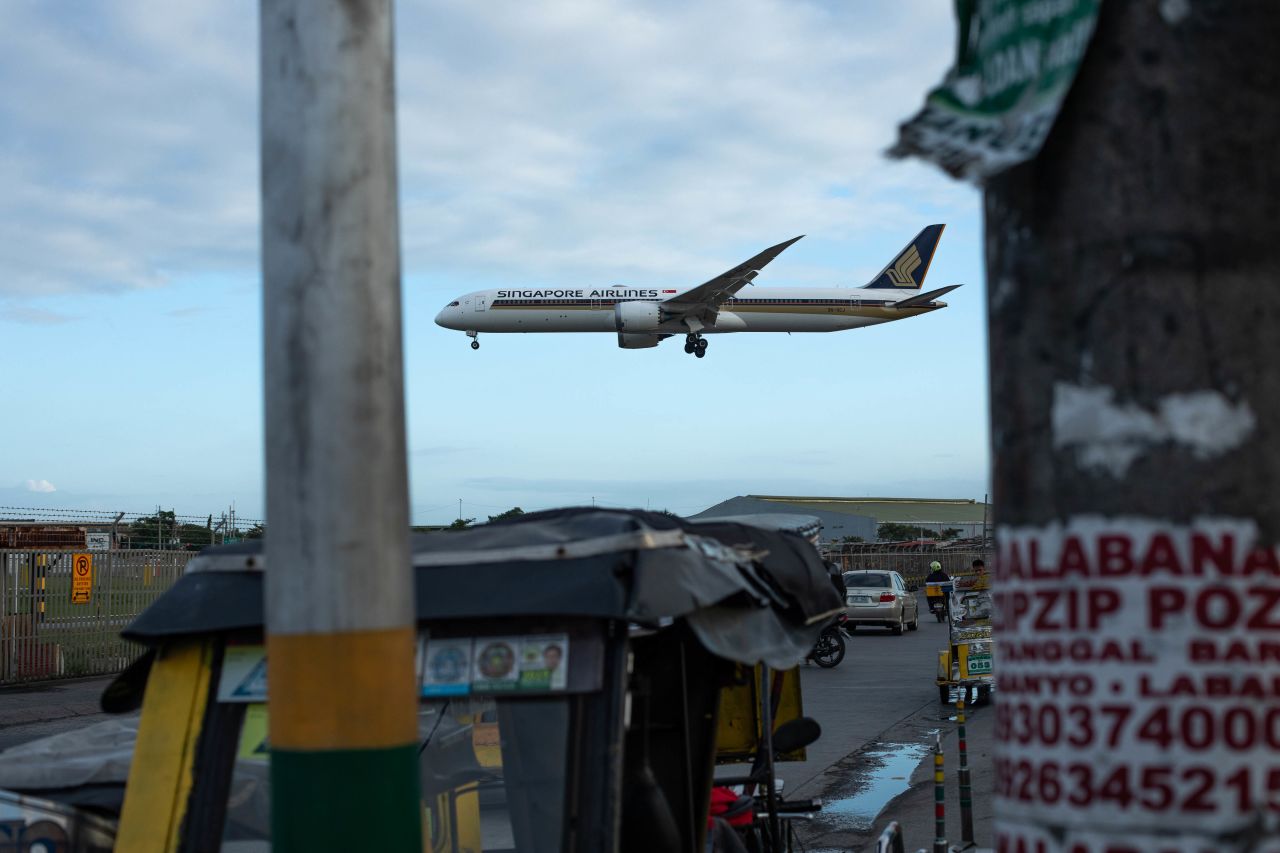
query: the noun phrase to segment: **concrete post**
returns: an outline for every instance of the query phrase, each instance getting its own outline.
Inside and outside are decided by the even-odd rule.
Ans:
[[[266,583],[270,708],[273,848],[287,851],[420,850],[417,762],[412,578],[408,558],[408,512],[403,391],[391,3],[386,0],[261,0],[261,99],[267,496]]]
[[[1280,4],[1266,1],[1128,0],[1102,3],[1096,34],[1041,155],[989,181],[985,196],[997,562],[997,849],[1010,851],[1271,850],[1280,848],[1276,631],[1280,629],[1280,571],[1275,546],[1280,535],[1280,350],[1275,341],[1280,315],[1280,161],[1274,150],[1280,135]]]

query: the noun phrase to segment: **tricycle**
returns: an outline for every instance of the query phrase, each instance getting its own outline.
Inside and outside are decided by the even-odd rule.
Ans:
[[[948,645],[938,653],[936,681],[940,703],[950,704],[952,690],[976,688],[978,701],[986,701],[994,683],[993,672],[992,607],[987,573],[983,572],[953,576],[944,606],[948,630]]]
[[[655,851],[702,853],[709,833],[731,836],[769,853],[791,850],[790,819],[820,806],[783,800],[774,777],[775,760],[799,759],[821,730],[803,715],[797,667],[842,605],[813,546],[793,533],[725,522],[703,525],[660,514],[583,508],[543,512],[456,532],[414,536],[411,553],[417,628],[420,810],[424,850],[436,853]],[[147,650],[106,689],[101,704],[117,718],[0,756],[0,822],[10,818],[49,838],[84,839],[58,849],[89,851],[128,849],[269,851],[270,847],[270,692],[264,646],[262,543],[210,547],[192,560],[182,578],[122,632]],[[737,829],[709,808],[714,785],[749,801],[750,822]],[[727,761],[749,764],[747,772],[715,780],[714,767]]]

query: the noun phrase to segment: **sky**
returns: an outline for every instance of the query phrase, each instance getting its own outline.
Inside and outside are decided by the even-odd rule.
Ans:
[[[888,161],[883,152],[953,59],[954,24],[949,5],[930,0],[867,4],[788,0],[685,2],[441,0],[397,4],[397,102],[408,446],[413,521],[428,524],[491,514],[566,505],[641,506],[690,514],[739,493],[982,498],[989,483],[985,325],[979,194],[920,161]],[[199,517],[234,504],[242,517],[262,517],[263,484],[256,3],[242,1],[31,3],[5,4],[0,41],[0,354],[5,389],[0,438],[0,506],[144,512],[159,505]],[[962,283],[943,312],[836,335],[718,335],[702,361],[686,356],[677,338],[651,350],[621,351],[612,334],[481,335],[482,349],[431,321],[442,306],[460,293],[496,286],[696,286],[778,241],[806,234],[760,275],[768,286],[859,286],[878,272],[921,227],[947,222],[927,286]]]

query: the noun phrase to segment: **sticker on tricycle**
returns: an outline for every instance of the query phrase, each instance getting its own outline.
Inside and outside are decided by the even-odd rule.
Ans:
[[[508,636],[473,638],[427,638],[425,645],[421,689],[422,696],[448,696],[482,693],[559,691],[566,689],[570,644],[568,634],[558,633],[532,636]]]

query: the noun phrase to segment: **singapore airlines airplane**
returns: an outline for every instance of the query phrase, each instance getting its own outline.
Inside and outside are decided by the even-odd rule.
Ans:
[[[944,226],[936,223],[923,229],[873,280],[861,288],[754,288],[739,296],[741,289],[755,279],[761,269],[801,237],[782,242],[704,284],[685,290],[613,286],[598,288],[517,288],[476,291],[450,302],[434,320],[440,327],[463,331],[472,339],[471,348],[479,349],[478,332],[616,332],[619,347],[630,349],[654,347],[667,337],[685,335],[685,352],[704,358],[708,344],[704,335],[739,332],[829,332],[862,327],[921,315],[947,306],[937,298],[961,286],[952,285],[925,293],[920,292]]]

